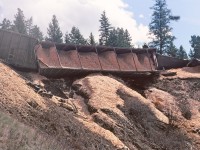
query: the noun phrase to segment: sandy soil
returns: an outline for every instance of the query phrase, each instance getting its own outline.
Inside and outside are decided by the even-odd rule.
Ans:
[[[189,80],[182,80],[179,78],[170,79],[166,78],[160,79],[144,92],[146,95],[141,95],[136,91],[129,88],[122,82],[111,77],[99,75],[92,75],[73,81],[69,79],[54,80],[50,80],[36,74],[28,74],[29,78],[36,84],[41,85],[40,87],[50,91],[55,95],[51,98],[43,96],[33,90],[20,75],[4,64],[0,63],[0,105],[1,111],[5,112],[26,125],[46,133],[71,149],[89,150],[98,149],[119,149],[123,150],[127,149],[136,150],[167,149],[188,150],[192,149],[196,150],[200,149],[200,128],[199,124],[200,110],[200,103],[198,99],[199,79]],[[64,98],[58,94],[58,90],[61,94],[71,95]],[[194,90],[190,90],[192,86]]]
[[[172,77],[169,78],[179,78],[183,79],[190,78],[200,78],[200,66],[195,66],[197,67],[186,67],[175,69],[171,69],[167,71],[170,72],[176,72],[177,74],[176,76]]]

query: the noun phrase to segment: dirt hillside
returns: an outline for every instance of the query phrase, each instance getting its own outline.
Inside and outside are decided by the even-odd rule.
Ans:
[[[199,86],[200,80],[196,75],[193,79],[175,77],[171,78],[164,77],[160,78],[154,83],[143,89],[142,95],[132,88],[127,86],[123,80],[98,74],[89,76],[79,79],[48,79],[37,74],[33,73],[20,73],[20,75],[6,65],[0,63],[0,107],[2,111],[23,124],[35,130],[52,138],[60,145],[62,145],[62,149],[78,149],[82,150],[105,149],[112,150],[116,149],[133,150],[169,149],[184,150],[196,150],[200,149],[200,105],[199,94],[200,90]],[[50,147],[47,149],[56,149]],[[26,139],[28,141],[34,139]]]

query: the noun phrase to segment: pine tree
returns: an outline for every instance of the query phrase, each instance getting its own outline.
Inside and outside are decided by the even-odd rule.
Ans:
[[[100,30],[99,28],[100,33],[100,37],[99,42],[100,45],[107,45],[108,40],[110,32],[112,28],[110,23],[109,22],[108,17],[107,19],[106,13],[104,10],[103,13],[101,15],[100,21],[99,19],[101,25],[100,26]]]
[[[181,45],[177,52],[177,58],[182,59],[188,59],[188,58],[187,54],[182,45]]]
[[[31,28],[30,32],[30,36],[31,36],[39,40],[40,41],[41,41],[45,38],[43,38],[43,34],[40,30],[40,28],[36,25],[35,25]]]
[[[173,41],[173,40],[169,42],[171,43],[167,46],[166,50],[166,54],[169,56],[173,57],[177,57],[177,54],[178,50],[174,44]]]
[[[23,34],[27,34],[26,25],[25,18],[23,12],[19,7],[17,10],[18,11],[16,15],[13,17],[15,17],[13,29],[15,31]]]
[[[143,48],[145,49],[148,48],[150,47],[146,44],[148,43],[144,43],[142,47]]]
[[[25,21],[27,33],[27,35],[30,35],[31,33],[31,31],[33,27],[33,21],[32,16],[31,18]]]
[[[12,28],[11,21],[5,18],[4,18],[1,24],[0,25],[1,29],[7,30],[11,30]]]
[[[11,30],[24,34],[26,34],[38,39],[38,40],[42,41],[43,40],[43,36],[42,32],[41,32],[39,27],[37,25],[33,25],[33,21],[32,16],[30,19],[26,20],[22,10],[18,8],[18,11],[16,15],[15,16],[14,24],[12,25],[10,20],[7,20],[5,17],[4,19],[0,25],[2,29]]]
[[[169,26],[171,21],[176,21],[180,19],[180,17],[178,16],[172,16],[171,10],[167,8],[166,0],[155,0],[155,5],[152,7],[150,8],[153,10],[152,19],[149,25],[150,33],[150,34],[152,37],[152,42],[149,44],[153,47],[157,48],[160,51],[157,51],[161,54],[164,54],[166,51],[166,49],[171,43],[175,38],[171,33],[172,31],[172,27]]]
[[[67,44],[71,44],[71,40],[68,32],[66,32],[65,37],[65,43]]]
[[[91,32],[88,40],[88,44],[91,45],[96,45],[96,43],[94,37],[92,33]]]
[[[118,33],[116,29],[114,27],[110,32],[107,43],[107,46],[116,47],[118,47]]]
[[[192,50],[191,48],[190,52],[189,56],[192,58],[196,58],[200,59],[200,36],[193,35],[192,37],[191,35],[190,45],[191,43]]]
[[[122,28],[117,28],[117,37],[118,35],[117,44],[118,42],[117,47],[124,47],[125,42],[124,33],[124,29]]]
[[[124,33],[125,43],[124,42],[124,47],[132,47],[131,40],[132,42],[132,39],[127,29],[126,29]]]
[[[47,30],[48,35],[47,39],[53,42],[60,43],[62,43],[62,37],[63,35],[60,29],[58,21],[55,15],[53,15],[52,20],[49,24],[49,28]]]
[[[127,29],[125,30],[122,28],[116,28],[118,29],[113,28],[110,32],[108,39],[107,45],[113,47],[131,47],[131,37]]]
[[[191,48],[190,50],[189,55],[190,58],[194,58],[194,52]]]
[[[68,33],[70,34],[66,33],[65,38],[65,42],[69,44],[84,45],[88,42],[84,39],[84,38],[82,34],[81,34],[79,29],[78,28],[73,26],[70,33]]]

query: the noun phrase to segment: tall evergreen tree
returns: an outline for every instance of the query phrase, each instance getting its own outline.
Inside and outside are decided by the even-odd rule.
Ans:
[[[12,26],[11,21],[5,18],[4,18],[1,24],[0,25],[1,29],[7,30],[11,30],[12,28]]]
[[[17,14],[13,17],[15,18],[14,21],[13,30],[20,33],[25,34],[27,34],[26,25],[25,17],[24,16],[23,12],[19,7],[17,10]]]
[[[192,50],[191,48],[190,52],[189,56],[192,58],[196,58],[200,59],[200,36],[193,35],[192,37],[191,35],[190,45],[191,43]]]
[[[73,26],[70,33],[68,33],[70,34],[66,33],[65,38],[65,43],[71,44],[84,45],[88,42],[84,39],[84,38],[82,34],[81,34],[79,29],[78,28]]]
[[[166,48],[170,46],[171,42],[176,38],[171,34],[172,32],[172,27],[170,27],[170,22],[179,20],[181,18],[178,16],[172,16],[171,10],[167,8],[166,0],[155,0],[155,3],[153,7],[150,8],[153,10],[152,19],[149,25],[150,33],[150,34],[152,37],[152,42],[150,43],[152,47],[154,47],[158,49],[160,54],[164,54],[166,50]]]
[[[33,27],[33,18],[31,16],[31,18],[25,21],[27,33],[27,35],[30,35],[31,33],[31,31]]]
[[[75,44],[73,43],[72,42],[71,38],[70,33],[66,32],[65,37],[65,43],[67,44]]]
[[[131,37],[127,29],[125,30],[122,28],[116,28],[118,29],[113,28],[110,32],[108,39],[107,45],[109,46],[116,47],[131,47]]]
[[[124,33],[125,43],[124,42],[124,47],[132,47],[131,40],[132,42],[132,39],[127,29],[126,29]]]
[[[188,55],[190,58],[194,58],[194,52],[191,48]]]
[[[68,32],[66,32],[65,37],[65,43],[67,44],[71,44],[71,40]]]
[[[88,44],[91,45],[96,45],[96,43],[94,37],[92,33],[91,32],[88,40]]]
[[[181,45],[177,52],[177,58],[182,59],[188,59],[188,58],[187,54],[182,45]]]
[[[100,30],[100,35],[99,44],[102,45],[107,45],[108,40],[110,32],[112,28],[110,23],[109,22],[108,17],[107,19],[106,13],[104,10],[103,13],[102,12],[101,17],[99,21],[100,21],[100,27],[99,32]]]
[[[38,39],[39,41],[43,40],[43,36],[42,32],[41,32],[39,27],[37,25],[33,25],[33,18],[31,17],[30,19],[26,20],[22,10],[18,8],[17,10],[18,10],[17,14],[15,16],[14,24],[12,25],[10,20],[7,20],[5,17],[4,19],[0,25],[0,26],[2,29],[11,30],[24,34],[26,34]]]
[[[35,25],[31,28],[30,32],[30,36],[31,36],[39,40],[40,41],[41,41],[45,38],[43,38],[43,34],[40,30],[40,28],[36,25]]]
[[[124,29],[122,28],[117,28],[117,33],[118,39],[117,40],[118,46],[116,47],[124,47],[125,42],[124,33]]]
[[[118,33],[117,29],[113,28],[110,32],[107,43],[107,46],[115,47],[119,47],[118,38]]]
[[[63,40],[62,39],[63,34],[62,33],[60,28],[59,25],[58,21],[55,15],[53,15],[52,20],[49,24],[49,28],[47,30],[48,35],[47,39],[53,42],[60,43],[62,43]]]
[[[170,41],[170,43],[167,47],[166,50],[166,54],[169,56],[173,57],[177,57],[177,54],[178,50],[174,44],[173,41]]]

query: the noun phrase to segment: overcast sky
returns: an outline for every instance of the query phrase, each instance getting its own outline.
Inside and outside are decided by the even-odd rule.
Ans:
[[[98,34],[99,25],[100,25],[99,21],[101,13],[105,10],[112,26],[117,27],[122,27],[128,29],[131,35],[133,40],[133,44],[137,45],[142,44],[149,41],[148,36],[148,25],[151,19],[152,10],[148,9],[154,4],[154,0],[88,0],[0,0],[0,22],[4,18],[8,18],[12,20],[17,11],[17,8],[21,8],[24,13],[26,18],[33,17],[33,22],[39,26],[46,36],[47,26],[51,20],[53,13],[57,16],[63,34],[70,31],[72,26],[77,26],[80,30],[83,35],[87,38],[92,31],[95,36],[96,40],[98,40],[99,32]],[[167,0],[168,7],[171,9],[174,15],[181,15],[181,20],[172,24],[173,28],[174,28],[173,33],[177,38],[176,42],[176,46],[180,46],[182,44],[188,52],[190,48],[189,42],[191,35],[195,34],[200,35],[200,20],[199,13],[200,0]]]

